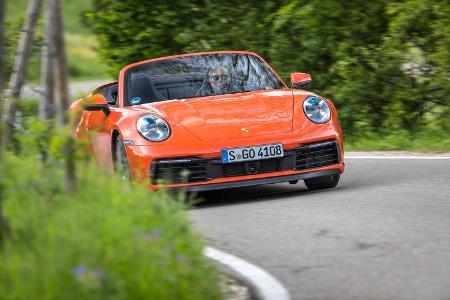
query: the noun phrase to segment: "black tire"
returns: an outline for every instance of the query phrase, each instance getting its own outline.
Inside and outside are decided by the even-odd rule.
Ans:
[[[114,146],[114,161],[113,159],[114,164],[114,168],[117,174],[119,174],[122,178],[123,179],[129,181],[131,180],[131,174],[128,159],[126,153],[125,146],[121,137],[119,136],[115,139]]]
[[[339,181],[341,175],[337,174],[336,175],[332,175],[322,176],[314,178],[304,180],[305,184],[309,190],[314,190],[331,188],[336,187]]]

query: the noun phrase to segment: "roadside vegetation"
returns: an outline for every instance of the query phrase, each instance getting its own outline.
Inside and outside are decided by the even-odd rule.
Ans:
[[[290,71],[313,73],[314,83],[311,89],[335,101],[347,141],[347,150],[395,150],[450,151],[450,18],[450,7],[445,0],[312,1],[302,0],[270,1],[232,1],[232,5],[219,1],[72,0],[63,2],[68,65],[65,70],[66,48],[60,39],[44,32],[44,25],[53,24],[41,13],[38,20],[30,58],[25,50],[16,51],[19,35],[31,36],[30,30],[21,32],[28,0],[5,1],[0,0],[0,115],[3,119],[0,125],[0,299],[171,299],[221,299],[218,272],[202,255],[203,241],[184,214],[187,205],[183,196],[147,191],[144,187],[125,182],[114,175],[99,170],[85,146],[72,140],[72,124],[63,112],[67,109],[67,72],[71,81],[115,77],[120,67],[129,63],[154,57],[194,51],[241,49],[259,52],[288,80]],[[56,79],[57,85],[46,83],[39,122],[37,101],[19,99],[24,75],[27,82],[38,83],[42,77]],[[7,86],[16,52],[25,67],[15,79],[16,94],[4,97],[3,89]],[[57,55],[43,51],[44,38],[51,41]],[[40,63],[43,56],[54,63],[53,67]],[[18,113],[3,101],[8,97],[9,104],[18,104]],[[10,111],[14,119],[6,119]]]
[[[340,119],[346,138],[355,149],[412,149],[432,151],[450,151],[450,17],[450,6],[447,0],[403,0],[399,1],[381,0],[374,1],[358,0],[348,1],[330,0],[312,1],[308,0],[262,1],[257,0],[224,2],[216,0],[202,2],[185,0],[172,2],[161,0],[151,1],[152,5],[145,1],[93,0],[94,7],[85,17],[100,41],[100,53],[112,68],[112,74],[116,74],[120,67],[132,62],[155,57],[194,51],[225,50],[233,49],[255,51],[269,61],[288,83],[291,71],[312,73],[313,83],[310,89],[334,101],[340,114]]]
[[[183,195],[169,194],[163,191],[151,192],[139,184],[131,183],[99,169],[86,143],[74,140],[73,129],[79,115],[69,115],[68,74],[75,75],[67,63],[65,40],[75,39],[81,52],[73,66],[78,67],[76,63],[88,63],[79,57],[83,56],[97,58],[94,51],[87,56],[86,40],[63,32],[62,0],[30,0],[23,29],[16,33],[8,24],[6,44],[4,48],[4,17],[13,18],[19,12],[24,13],[19,4],[13,8],[11,1],[0,0],[0,138],[0,300],[23,299],[192,299],[222,299],[218,270],[203,255],[204,243],[184,214],[188,205]],[[20,94],[24,81],[34,78],[45,85],[41,86],[42,100],[21,99]],[[83,6],[74,7],[72,2],[65,7],[71,9],[70,13],[77,14]],[[6,78],[10,78],[8,94],[3,94],[7,82]],[[43,58],[37,69],[35,58]],[[16,71],[11,75],[12,60]],[[19,34],[21,43],[15,47]]]
[[[92,0],[71,0],[69,1],[64,1],[63,10],[64,15],[65,35],[67,47],[68,65],[70,79],[80,81],[84,80],[109,78],[107,64],[98,55],[99,44],[96,36],[90,30],[83,21],[83,14],[92,7]],[[15,0],[13,1],[6,1],[6,11],[7,9],[5,31],[7,38],[7,79],[12,66],[21,28],[23,23],[28,2],[28,0]],[[41,59],[40,50],[40,46],[43,42],[45,14],[41,14],[39,21],[34,44],[27,74],[27,82],[34,84],[38,83],[40,74],[40,63]]]
[[[301,0],[271,1],[236,1],[227,6],[221,1],[168,1],[72,0],[64,2],[64,9],[69,73],[71,81],[116,77],[119,69],[129,63],[154,57],[197,51],[241,49],[258,52],[278,70],[285,81],[289,83],[289,74],[294,71],[307,72],[313,74],[313,83],[310,89],[334,101],[338,109],[345,136],[351,149],[372,150],[387,149],[429,151],[450,151],[450,27],[450,6],[446,0],[405,0],[393,2],[386,0],[369,1],[359,0],[347,2],[332,0],[317,1]],[[6,27],[8,51],[7,70],[11,70],[12,60],[28,0],[7,1]],[[37,82],[39,77],[40,45],[43,39],[42,15],[27,75],[28,81]]]
[[[24,128],[18,129],[15,141],[4,154],[3,161],[4,180],[2,184],[3,202],[3,213],[8,223],[8,233],[0,236],[0,299],[33,299],[37,298],[58,300],[67,299],[222,299],[216,268],[202,255],[204,244],[201,238],[193,229],[185,214],[186,204],[182,195],[169,195],[163,191],[151,192],[138,185],[133,185],[98,169],[85,150],[85,145],[78,143],[73,158],[64,155],[64,146],[70,135],[70,129],[49,131],[47,125],[35,119],[37,108],[36,101],[22,102]],[[66,159],[74,159],[77,185],[75,189],[68,187],[65,181]]]
[[[450,139],[447,133],[441,130],[428,130],[423,132],[420,132],[412,136],[407,132],[394,132],[390,134],[382,136],[383,135],[370,135],[363,137],[350,138],[344,140],[345,146],[345,151],[403,151],[422,152],[445,153],[450,152]]]

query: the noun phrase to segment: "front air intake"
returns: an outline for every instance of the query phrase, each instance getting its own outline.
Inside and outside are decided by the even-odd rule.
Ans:
[[[302,170],[322,167],[339,163],[340,159],[339,154],[339,150],[338,145],[336,141],[329,141],[327,142],[323,142],[306,145],[300,147],[295,150],[296,154],[296,159],[295,170]]]
[[[188,183],[206,181],[211,179],[208,175],[206,169],[206,164],[207,160],[202,159],[198,158],[183,158],[181,159],[171,159],[154,161],[152,165],[152,178],[154,184],[163,182],[168,183]]]

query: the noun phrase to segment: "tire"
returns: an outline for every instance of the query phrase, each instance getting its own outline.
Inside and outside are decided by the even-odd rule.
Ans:
[[[115,172],[124,180],[130,181],[131,179],[131,174],[128,159],[126,153],[125,146],[121,137],[119,136],[118,136],[115,141],[114,148],[114,161],[113,159]]]
[[[322,176],[314,178],[304,180],[305,184],[309,190],[311,190],[326,189],[335,187],[338,184],[340,177],[339,173],[335,175],[332,175]]]

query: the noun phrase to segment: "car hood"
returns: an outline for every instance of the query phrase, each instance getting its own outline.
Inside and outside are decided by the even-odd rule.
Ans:
[[[272,90],[270,91],[258,91],[235,94],[179,100],[174,100],[134,106],[133,110],[144,110],[150,113],[155,113],[165,118],[170,123],[175,122],[181,125],[201,140],[205,141],[257,136],[274,134],[293,131],[293,95],[291,90]]]

